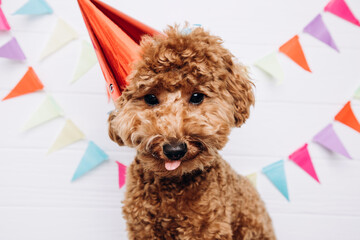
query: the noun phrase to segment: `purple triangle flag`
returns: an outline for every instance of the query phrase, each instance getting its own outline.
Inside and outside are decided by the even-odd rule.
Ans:
[[[313,141],[332,151],[340,154],[350,159],[352,159],[348,152],[335,132],[332,124],[329,124],[315,136],[314,135]]]
[[[336,45],[322,18],[321,14],[319,14],[302,30],[306,33],[307,33],[321,41],[329,46],[339,52],[339,50]]]
[[[13,37],[11,40],[1,47],[0,48],[0,57],[16,60],[25,60],[26,58],[23,52],[16,39]]]

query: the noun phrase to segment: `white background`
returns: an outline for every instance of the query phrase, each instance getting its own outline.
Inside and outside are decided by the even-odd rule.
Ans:
[[[247,124],[240,129],[234,129],[229,142],[222,154],[239,173],[246,174],[259,171],[258,189],[265,202],[272,217],[278,238],[282,240],[323,239],[360,239],[360,134],[336,122],[334,128],[355,160],[350,160],[310,143],[309,148],[321,184],[319,184],[293,163],[287,160],[285,166],[291,202],[287,201],[260,172],[261,168],[277,160],[284,159],[329,123],[351,96],[360,83],[360,28],[328,13],[322,15],[341,52],[337,52],[312,37],[301,33],[302,28],[318,14],[326,4],[328,0],[285,0],[187,1],[170,1],[166,0],[140,1],[106,0],[109,4],[161,31],[168,24],[189,22],[193,24],[201,24],[213,33],[222,37],[226,46],[244,63],[250,65],[256,60],[277,48],[296,34],[301,32],[300,40],[313,73],[308,73],[284,56],[278,56],[286,76],[283,85],[277,85],[258,69],[252,68],[252,76],[256,84],[256,105]],[[38,61],[41,51],[46,43],[59,16],[71,24],[80,33],[80,39],[89,39],[75,0],[47,0],[56,13],[52,15],[32,17],[10,15],[26,2],[25,0],[3,0],[2,7],[12,28],[11,32],[0,32],[0,46],[15,36],[29,59],[25,62],[18,62],[0,58],[0,98],[4,97],[21,78],[29,66],[33,66],[48,92],[52,94],[65,111],[67,117],[73,120],[87,136],[107,152],[111,159],[72,184],[70,180],[87,146],[87,141],[79,142],[46,157],[47,150],[66,121],[60,118],[24,133],[18,130],[44,99],[44,91],[0,102],[0,240],[33,240],[126,239],[125,223],[121,214],[121,205],[124,189],[119,190],[116,160],[127,165],[133,160],[134,151],[125,147],[119,147],[107,138],[107,112],[113,108],[107,101],[102,74],[98,64],[74,85],[69,85],[80,51],[80,40],[74,41],[42,62]],[[360,0],[347,0],[354,14],[360,18]],[[351,103],[356,115],[360,120],[360,102],[355,100]]]

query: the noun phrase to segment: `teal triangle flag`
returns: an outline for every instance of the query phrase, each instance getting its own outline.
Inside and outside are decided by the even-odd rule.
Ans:
[[[51,7],[44,1],[46,0],[29,0],[29,1],[16,11],[13,15],[38,15],[49,14],[53,13],[53,11]]]
[[[262,169],[262,173],[264,173],[267,177],[282,194],[289,202],[288,190],[284,167],[284,160],[280,160],[267,166]]]
[[[87,148],[75,172],[71,181],[73,181],[84,175],[86,173],[90,171],[99,165],[106,160],[108,160],[108,155],[93,142],[91,141],[90,140]]]

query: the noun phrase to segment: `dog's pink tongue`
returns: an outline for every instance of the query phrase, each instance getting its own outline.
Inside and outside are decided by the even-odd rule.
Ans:
[[[174,170],[180,166],[181,162],[182,161],[176,160],[178,161],[165,161],[165,168],[170,171],[173,170]]]

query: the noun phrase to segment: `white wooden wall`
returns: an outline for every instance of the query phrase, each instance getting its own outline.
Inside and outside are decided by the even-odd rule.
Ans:
[[[134,151],[125,147],[119,147],[109,140],[107,134],[107,112],[112,109],[112,104],[108,104],[104,88],[104,81],[98,65],[75,84],[69,85],[80,50],[80,41],[75,41],[42,62],[37,60],[59,16],[72,24],[83,40],[88,38],[77,4],[75,0],[47,0],[55,11],[54,15],[37,17],[15,16],[10,15],[27,1],[25,0],[3,0],[2,7],[12,28],[10,33],[0,32],[0,46],[15,35],[28,58],[26,64],[0,59],[0,98],[4,97],[23,75],[28,65],[32,65],[47,89],[62,106],[68,116],[82,129],[89,139],[93,140],[109,154],[110,160],[74,183],[69,182],[88,142],[83,141],[48,156],[44,155],[64,124],[64,119],[57,119],[25,133],[20,133],[19,129],[44,98],[44,93],[40,92],[5,101],[0,103],[0,240],[73,240],[126,239],[125,223],[121,215],[121,205],[124,189],[118,190],[116,160],[128,165],[134,157]],[[239,173],[246,174],[261,170],[263,166],[284,158],[298,148],[331,121],[335,115],[350,98],[360,83],[360,28],[327,13],[324,19],[340,50],[340,54],[310,36],[301,34],[300,39],[313,74],[309,74],[284,56],[279,56],[286,75],[284,85],[276,85],[257,69],[252,68],[252,75],[256,85],[257,102],[249,121],[240,129],[233,129],[229,143],[221,153]],[[321,183],[317,183],[303,171],[287,160],[285,165],[291,203],[287,201],[261,173],[258,179],[258,190],[265,201],[273,220],[278,238],[282,240],[325,239],[360,239],[360,134],[336,122],[335,128],[354,159],[350,161],[310,143],[309,149]],[[201,24],[213,33],[223,37],[226,46],[243,62],[249,65],[259,58],[276,49],[294,35],[301,32],[303,27],[319,13],[328,1],[324,0],[237,0],[231,1],[189,0],[177,1],[159,0],[145,1],[105,0],[109,4],[161,31],[168,24],[189,22]],[[347,0],[355,15],[360,18],[360,0]],[[353,101],[353,109],[360,120],[360,101]]]

